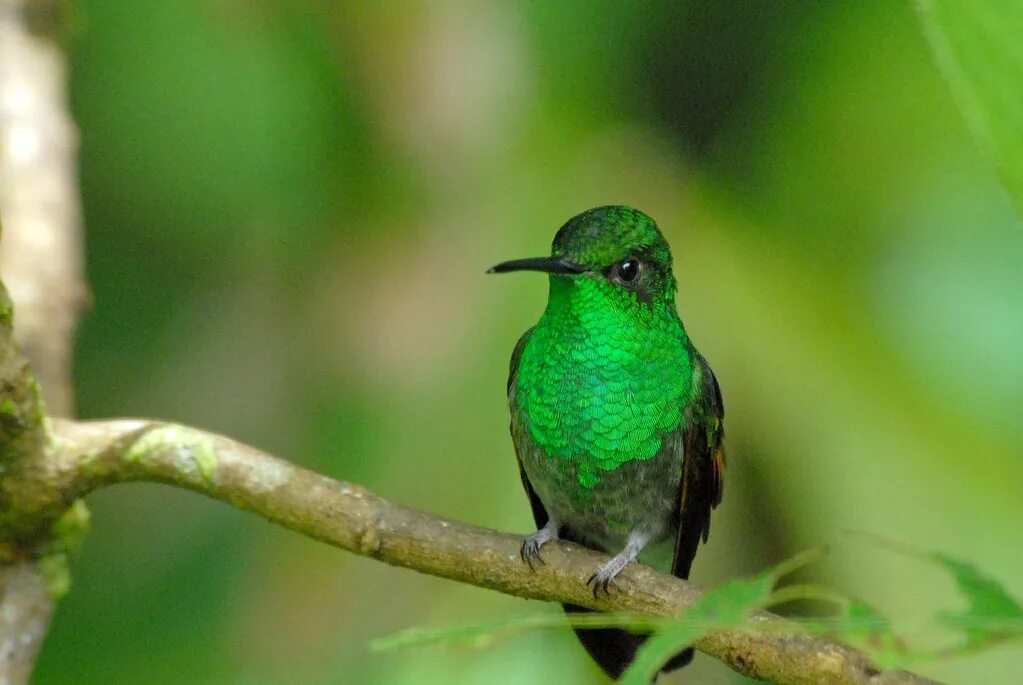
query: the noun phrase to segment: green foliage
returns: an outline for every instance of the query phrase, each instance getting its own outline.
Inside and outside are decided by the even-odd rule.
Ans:
[[[968,607],[958,611],[940,611],[927,623],[953,631],[953,643],[941,646],[914,646],[894,629],[893,622],[862,601],[850,599],[831,589],[800,583],[777,588],[779,580],[823,556],[823,550],[813,548],[749,578],[734,579],[706,593],[678,618],[655,618],[626,613],[567,615],[547,614],[439,630],[412,628],[372,642],[371,650],[382,651],[415,646],[469,642],[478,647],[490,646],[497,637],[533,630],[566,627],[619,628],[651,634],[620,681],[625,685],[647,685],[670,658],[714,630],[743,629],[754,631],[797,631],[824,635],[868,652],[876,664],[883,668],[900,668],[919,663],[971,655],[1009,641],[1023,640],[1023,607],[998,583],[968,563],[939,553],[902,552],[922,558],[952,576]],[[797,600],[819,600],[839,605],[837,616],[783,621],[750,621],[754,612]]]
[[[926,34],[939,66],[950,86],[971,128],[993,157],[1006,187],[1019,210],[1023,211],[1023,92],[1020,88],[1023,78],[1023,3],[995,0],[919,0],[919,6]]]
[[[893,628],[892,621],[882,615],[871,606],[859,600],[849,599],[844,604],[845,608],[841,630],[841,639],[848,644],[870,652],[878,665],[884,668],[895,667],[903,650],[903,645]],[[824,629],[829,629],[825,622]]]
[[[639,651],[636,659],[623,675],[621,682],[625,685],[648,685],[662,666],[675,654],[712,630],[740,627],[747,623],[751,613],[780,602],[775,587],[782,577],[804,566],[822,555],[823,549],[804,552],[748,579],[735,579],[709,592],[685,612],[680,620],[673,620],[660,630],[655,632]],[[785,597],[792,598],[791,587]]]
[[[967,599],[968,605],[964,610],[939,613],[938,619],[961,634],[963,640],[960,646],[951,651],[958,653],[967,653],[1007,641],[1023,638],[1023,606],[1006,592],[1005,588],[997,581],[989,577],[971,564],[940,554],[932,554],[928,558],[945,569],[954,579],[961,594]]]
[[[685,613],[680,621],[672,621],[658,629],[641,650],[622,682],[632,685],[644,685],[671,656],[712,630],[746,625],[751,630],[778,630],[776,624],[746,623],[752,611],[798,599],[821,599],[837,602],[842,608],[836,617],[793,621],[793,625],[809,632],[823,634],[867,651],[878,665],[884,668],[900,668],[925,662],[971,655],[1009,641],[1023,641],[1023,606],[1006,592],[1003,586],[970,564],[943,554],[909,552],[933,564],[951,576],[968,606],[961,611],[938,611],[928,623],[954,632],[953,643],[935,648],[927,645],[914,646],[894,629],[892,621],[861,601],[844,597],[833,591],[806,585],[795,585],[776,590],[772,587],[783,576],[806,564],[815,556],[805,553],[746,580],[732,581],[712,591]]]

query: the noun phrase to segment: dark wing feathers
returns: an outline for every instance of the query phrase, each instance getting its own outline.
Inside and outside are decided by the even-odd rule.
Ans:
[[[700,385],[697,396],[687,411],[687,421],[682,443],[684,452],[683,473],[679,491],[679,526],[672,569],[673,575],[687,579],[700,540],[705,542],[709,534],[711,511],[722,499],[725,458],[723,448],[723,427],[724,411],[719,387],[711,369],[703,357],[693,349],[692,353]]]
[[[521,460],[516,453],[519,472],[523,487],[529,499],[531,510],[538,530],[547,524],[549,515],[528,479],[522,465]],[[517,375],[518,368],[524,347],[533,331],[531,327],[518,340],[512,354],[506,390],[509,396]]]
[[[695,349],[689,348],[696,366],[694,370],[700,383],[695,401],[691,402],[686,413],[686,425],[683,436],[683,473],[679,488],[678,528],[671,573],[681,578],[688,578],[692,563],[701,540],[706,542],[709,533],[711,510],[721,502],[724,475],[723,426],[724,411],[719,386],[706,360]],[[689,648],[676,655],[665,664],[661,671],[671,671],[684,666],[693,659],[693,649]]]
[[[519,472],[523,487],[528,497],[531,509],[537,530],[539,530],[545,526],[549,519],[549,515],[546,510],[539,497],[533,488],[522,466],[521,460],[518,460]]]

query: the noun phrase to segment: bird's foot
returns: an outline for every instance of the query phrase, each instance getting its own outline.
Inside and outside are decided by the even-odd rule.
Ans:
[[[639,531],[633,531],[629,536],[627,543],[624,549],[606,563],[597,568],[593,575],[588,579],[586,585],[593,585],[593,594],[596,599],[602,591],[605,596],[610,596],[610,588],[613,584],[614,579],[628,564],[636,559],[639,553],[646,545],[649,540],[649,535]]]
[[[520,556],[524,562],[528,565],[531,571],[535,571],[534,561],[542,565],[546,564],[541,557],[540,550],[541,546],[549,541],[558,539],[558,531],[559,525],[553,521],[549,521],[544,527],[535,533],[524,538],[520,548]]]
[[[614,557],[606,563],[598,567],[594,573],[587,581],[587,586],[593,585],[593,594],[596,599],[601,592],[606,596],[610,596],[610,589],[613,584],[614,579],[632,560],[625,551]]]

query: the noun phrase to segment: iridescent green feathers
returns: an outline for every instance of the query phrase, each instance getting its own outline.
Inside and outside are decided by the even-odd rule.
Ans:
[[[671,305],[673,312],[676,283],[673,273],[670,248],[652,219],[638,210],[623,206],[607,206],[589,210],[572,218],[557,231],[552,246],[552,254],[588,268],[597,273],[602,273],[630,254],[642,260],[645,268],[633,289],[642,299],[651,300],[658,299]]]
[[[519,410],[534,442],[551,458],[574,470],[581,488],[590,490],[604,474],[631,460],[646,460],[657,454],[667,434],[681,427],[692,393],[693,362],[686,334],[676,313],[670,249],[652,220],[641,212],[623,207],[597,208],[575,218],[558,230],[551,253],[587,268],[587,273],[571,276],[551,275],[548,308],[521,348],[515,391]],[[629,257],[639,265],[633,279],[625,281],[616,270]]]

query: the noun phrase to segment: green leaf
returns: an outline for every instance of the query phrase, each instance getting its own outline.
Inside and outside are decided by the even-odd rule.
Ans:
[[[856,600],[849,600],[846,605],[843,619],[836,622],[834,630],[830,633],[835,639],[867,651],[878,665],[883,668],[893,668],[903,665],[912,655],[895,633],[891,621],[866,603]]]
[[[909,649],[898,643],[893,643],[893,649],[881,650],[879,660],[903,665],[913,661],[929,661],[973,654],[1010,640],[1023,640],[1023,604],[1011,596],[999,582],[985,574],[968,562],[937,552],[928,552],[874,535],[860,533],[857,535],[876,545],[906,556],[913,557],[938,566],[951,575],[960,593],[967,601],[967,608],[957,611],[941,611],[936,613],[934,623],[944,628],[952,630],[960,636],[958,643],[929,650]]]
[[[1023,3],[1003,0],[919,0],[920,15],[925,33],[940,70],[947,81],[972,131],[992,157],[1003,181],[1019,212],[1023,213],[1023,75]]]
[[[1023,639],[1023,607],[1009,595],[1000,583],[982,573],[971,564],[935,552],[927,557],[940,565],[952,575],[959,590],[969,602],[966,610],[941,612],[938,616],[940,622],[963,633],[964,641],[956,652],[969,652],[1011,639]]]
[[[776,603],[774,586],[782,577],[821,557],[825,551],[819,548],[806,551],[751,578],[733,580],[707,593],[678,618],[668,622],[645,642],[637,653],[636,658],[623,675],[621,681],[622,685],[648,685],[662,666],[676,654],[710,631],[743,626],[751,613]],[[786,594],[784,601],[795,599],[791,594]]]

